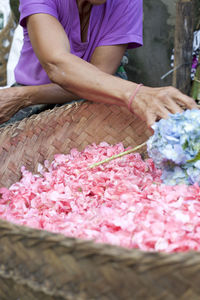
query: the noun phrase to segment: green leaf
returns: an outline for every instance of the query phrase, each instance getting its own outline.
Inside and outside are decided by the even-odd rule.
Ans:
[[[187,147],[188,149],[189,144],[187,139],[184,144],[183,143],[182,147],[184,151]]]
[[[198,153],[197,153],[196,157],[192,159],[187,161],[189,163],[198,162],[196,161],[200,160],[200,149]]]

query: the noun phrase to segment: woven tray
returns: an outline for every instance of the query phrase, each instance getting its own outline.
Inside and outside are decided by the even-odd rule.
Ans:
[[[13,38],[14,32],[14,30],[16,26],[12,12],[9,17],[9,20],[6,26],[1,30],[0,35],[0,86],[5,86],[7,83],[7,63],[10,50]]]
[[[0,175],[0,187],[4,186],[8,187],[20,178],[21,170],[22,165],[26,166],[30,171],[36,172],[38,163],[43,163],[45,159],[52,160],[56,153],[68,153],[73,147],[82,150],[89,144],[94,143],[98,144],[103,141],[113,144],[123,142],[124,146],[136,146],[147,140],[150,133],[143,122],[134,116],[125,108],[120,108],[113,105],[109,106],[87,102],[82,103],[67,105],[40,113],[13,125],[10,125],[0,130],[0,160],[1,164]]]
[[[93,300],[130,300],[200,300],[199,272],[200,266],[200,253],[163,254],[142,252],[137,250],[128,250],[123,248],[65,237],[65,236],[14,225],[4,221],[0,221],[0,300]],[[20,178],[20,168],[23,164],[32,171],[36,170],[38,162],[42,163],[44,159],[52,159],[55,153],[68,153],[72,147],[76,147],[81,151],[88,143],[105,141],[112,143],[123,142],[125,146],[134,146],[145,141],[150,134],[144,123],[129,113],[126,109],[112,106],[86,102],[82,104],[65,106],[39,114],[12,126],[7,127],[0,130],[0,159],[1,163],[0,178],[0,186],[4,185],[8,186]]]

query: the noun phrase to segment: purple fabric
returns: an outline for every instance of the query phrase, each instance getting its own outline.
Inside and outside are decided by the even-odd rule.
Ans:
[[[16,82],[26,85],[36,85],[50,83],[50,81],[47,75],[33,51],[26,27],[26,17],[38,13],[42,13],[49,14],[59,20],[65,30],[70,42],[71,49],[71,53],[89,62],[96,47],[106,45],[128,44],[128,48],[134,48],[142,45],[143,17],[143,5],[142,0],[107,0],[106,4],[98,5],[94,5],[92,8],[88,31],[87,42],[82,43],[80,36],[80,20],[76,0],[20,0],[20,11],[21,15],[20,19],[20,23],[24,28],[24,42],[20,58],[15,71],[15,76]]]

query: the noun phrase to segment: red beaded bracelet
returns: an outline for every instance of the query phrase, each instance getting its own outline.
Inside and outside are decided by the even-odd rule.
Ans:
[[[144,85],[142,84],[138,84],[133,94],[130,98],[129,101],[128,106],[129,112],[130,110],[133,114],[133,111],[131,107],[134,99],[136,95],[141,87],[142,86]]]

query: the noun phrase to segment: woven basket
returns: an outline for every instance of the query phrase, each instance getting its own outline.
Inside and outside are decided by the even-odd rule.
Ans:
[[[14,30],[16,26],[12,12],[9,17],[9,20],[7,24],[0,32],[0,86],[5,86],[7,83],[7,63],[10,50],[13,38],[14,32]]]
[[[65,237],[65,236],[14,225],[4,221],[0,221],[0,300],[93,300],[130,300],[200,300],[199,274],[200,266],[200,253],[195,253],[164,254],[143,252],[138,250],[128,250],[123,248]],[[144,123],[129,113],[126,109],[113,106],[85,102],[81,104],[65,106],[41,113],[19,123],[0,130],[0,159],[1,163],[0,178],[0,186],[8,186],[20,178],[20,168],[23,164],[32,171],[36,170],[38,162],[42,163],[44,159],[52,159],[55,153],[68,153],[73,146],[81,150],[89,143],[105,141],[112,143],[123,142],[125,146],[134,146],[145,141],[150,134]]]

